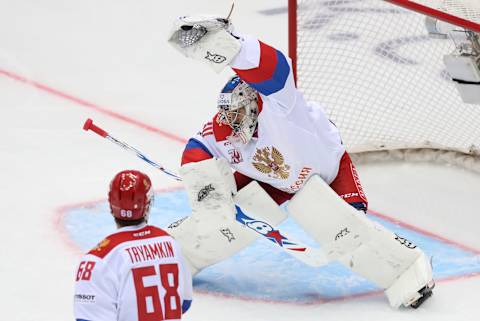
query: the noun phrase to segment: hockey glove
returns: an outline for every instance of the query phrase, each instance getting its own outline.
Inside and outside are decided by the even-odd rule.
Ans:
[[[174,21],[173,27],[168,40],[172,46],[186,56],[204,62],[217,72],[222,71],[237,54],[240,50],[241,46],[240,40],[236,37],[232,35],[233,27],[229,20],[213,16],[188,16],[180,17]]]

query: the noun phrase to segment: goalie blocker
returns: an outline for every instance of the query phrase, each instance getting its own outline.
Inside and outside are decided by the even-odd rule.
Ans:
[[[432,294],[433,283],[431,264],[424,252],[411,242],[391,232],[381,225],[368,219],[363,212],[356,210],[340,199],[336,193],[318,176],[313,176],[299,193],[294,196],[288,206],[288,211],[298,224],[321,245],[328,259],[337,260],[354,272],[368,279],[384,290],[391,306],[397,308],[402,305],[416,308]]]

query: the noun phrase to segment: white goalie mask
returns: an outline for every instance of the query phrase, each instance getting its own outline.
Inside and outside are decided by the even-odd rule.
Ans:
[[[233,76],[228,82],[222,90],[219,96],[217,105],[218,111],[217,122],[222,125],[229,125],[232,129],[232,135],[228,137],[231,141],[246,144],[250,141],[255,131],[257,125],[258,109],[258,95],[256,90],[251,87],[237,76]]]

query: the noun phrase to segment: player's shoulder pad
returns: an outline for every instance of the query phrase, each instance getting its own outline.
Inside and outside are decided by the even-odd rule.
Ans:
[[[88,253],[102,259],[106,257],[109,253],[119,245],[126,242],[157,237],[170,236],[167,232],[160,228],[153,226],[148,225],[138,230],[118,232],[110,235],[97,244],[97,246],[90,250]]]

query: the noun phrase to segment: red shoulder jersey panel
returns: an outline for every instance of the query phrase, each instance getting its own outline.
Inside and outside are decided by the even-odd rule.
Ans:
[[[141,229],[130,231],[126,231],[115,233],[107,237],[99,243],[96,247],[91,250],[88,254],[94,255],[102,259],[116,247],[121,244],[125,242],[137,240],[146,239],[164,236],[170,236],[167,232],[159,228],[152,226],[147,225]]]

